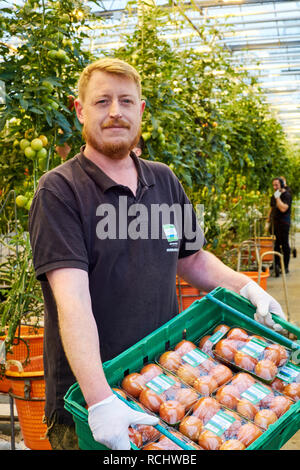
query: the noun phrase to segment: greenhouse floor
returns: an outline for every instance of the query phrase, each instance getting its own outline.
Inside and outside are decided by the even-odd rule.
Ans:
[[[290,268],[290,273],[286,275],[288,309],[287,306],[284,291],[284,286],[282,278],[269,277],[267,281],[267,291],[277,300],[281,303],[282,307],[285,312],[289,311],[290,317],[290,321],[300,326],[300,310],[299,295],[300,273],[300,231],[295,238],[295,247],[297,250],[297,258],[291,257]],[[11,450],[11,437],[10,415],[9,398],[7,394],[0,394],[0,450]],[[300,450],[300,429],[282,448],[282,450]],[[16,450],[26,450],[17,418],[15,418],[15,446]],[[15,417],[17,417],[16,407],[15,409]]]

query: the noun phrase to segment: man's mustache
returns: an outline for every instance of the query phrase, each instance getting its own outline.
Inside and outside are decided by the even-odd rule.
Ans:
[[[102,129],[111,128],[113,128],[120,127],[129,129],[130,127],[130,125],[125,121],[121,119],[117,119],[119,120],[111,120],[105,123],[101,126]]]

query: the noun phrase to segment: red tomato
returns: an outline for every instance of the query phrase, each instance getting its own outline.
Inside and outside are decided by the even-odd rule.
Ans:
[[[174,424],[182,420],[185,414],[185,409],[183,405],[177,401],[175,400],[170,400],[161,404],[159,408],[159,414],[162,419],[169,424],[173,425]]]
[[[179,446],[174,442],[170,439],[165,436],[162,436],[159,441],[159,444],[163,450],[182,450],[180,446]]]
[[[187,411],[188,411],[195,402],[199,399],[199,394],[198,396],[197,392],[190,388],[181,388],[176,391],[175,399],[184,406],[186,412]]]
[[[286,349],[282,346],[277,344],[273,344],[271,345],[265,349],[264,357],[265,359],[269,359],[273,362],[279,367],[280,367],[285,364],[288,359],[288,353]]]
[[[248,333],[244,330],[240,328],[234,328],[227,334],[227,338],[230,339],[242,341],[246,341],[250,338],[249,337]]]
[[[283,381],[278,378],[275,378],[271,384],[272,389],[273,389],[279,392],[283,393],[283,392],[285,385]]]
[[[253,371],[258,362],[256,359],[241,351],[237,351],[234,357],[234,361],[236,365],[242,369],[250,371]]]
[[[141,434],[143,442],[143,443],[147,443],[147,442],[156,440],[159,437],[160,433],[155,427],[149,425],[138,424],[136,427],[137,431]]]
[[[294,400],[297,401],[300,399],[300,383],[291,383],[287,385],[286,385],[283,390],[284,394],[288,396]]]
[[[286,413],[292,404],[292,401],[288,398],[283,396],[277,395],[272,401],[269,406],[271,410],[275,413],[278,418],[282,416],[285,412]]]
[[[218,389],[217,393],[216,394],[216,398],[219,402],[220,403],[227,407],[231,409],[236,409],[238,400],[240,396],[240,394],[237,388],[233,385],[228,384],[230,385],[224,385]]]
[[[267,409],[261,409],[255,416],[254,420],[255,424],[266,430],[266,429],[278,419],[276,414],[271,410]]]
[[[239,373],[232,379],[231,384],[237,387],[240,393],[244,392],[246,390],[252,385],[255,383],[255,379],[249,374],[241,372],[242,373]]]
[[[183,340],[177,344],[174,349],[180,356],[182,356],[186,354],[192,350],[196,348],[196,345],[193,343],[187,340]]]
[[[218,386],[222,385],[231,379],[233,375],[232,371],[226,366],[222,364],[218,364],[217,366],[212,369],[209,373],[210,376],[214,378],[217,382]]]
[[[243,443],[236,439],[231,439],[223,443],[219,449],[220,450],[243,450],[245,449],[245,445]]]
[[[235,342],[228,339],[221,339],[216,345],[214,351],[215,354],[230,362],[232,362],[234,358],[234,356],[236,352],[236,347]]]
[[[200,434],[199,438],[198,443],[203,449],[208,450],[219,450],[221,446],[223,443],[223,441],[221,437],[208,430],[206,430]]]
[[[175,373],[180,366],[182,362],[181,357],[176,351],[167,351],[161,355],[159,359],[159,363],[165,368]]]
[[[258,412],[259,410],[259,406],[253,404],[247,400],[243,399],[242,399],[238,401],[237,406],[237,412],[249,419],[252,420],[253,420],[255,416]]]
[[[249,422],[250,423],[245,424],[241,426],[238,432],[237,439],[240,441],[247,447],[259,437],[262,435],[262,431],[255,425],[254,424]]]
[[[194,388],[203,396],[208,396],[212,393],[217,389],[218,385],[217,381],[212,377],[208,375],[204,375],[195,380],[193,384],[193,388]]]
[[[158,413],[160,407],[163,402],[163,401],[162,397],[153,391],[149,389],[144,389],[141,393],[140,392],[139,401],[148,409],[153,412]]]
[[[145,365],[141,370],[140,373],[144,378],[146,383],[153,379],[155,377],[163,373],[163,370],[156,364],[153,363]]]
[[[200,341],[198,346],[199,348],[200,349],[207,354],[211,354],[212,352],[213,344],[210,340],[211,335],[205,335]]]
[[[206,424],[221,408],[221,406],[216,399],[209,397],[206,397],[199,399],[193,408],[193,415],[195,416],[201,420],[203,424]]]
[[[230,327],[229,326],[224,324],[221,324],[217,326],[213,331],[213,333],[215,333],[219,331],[221,331],[223,333],[228,333],[226,332],[230,330]]]
[[[128,429],[129,438],[131,442],[135,444],[138,448],[141,448],[143,444],[143,442],[141,434],[136,430],[130,427]]]
[[[124,378],[122,382],[122,388],[130,395],[136,398],[138,398],[141,392],[141,391],[145,389],[145,381],[144,377],[140,374],[138,373],[131,373]]]
[[[190,439],[196,442],[198,441],[201,432],[203,427],[203,425],[200,419],[195,416],[186,416],[181,422],[179,426],[179,431]]]
[[[189,364],[183,364],[178,368],[177,373],[178,377],[182,380],[189,385],[193,385],[194,381],[200,376],[200,373],[198,369],[194,367]]]
[[[271,361],[267,359],[263,359],[257,363],[254,370],[256,375],[266,380],[272,380],[276,375],[278,370],[276,365]]]

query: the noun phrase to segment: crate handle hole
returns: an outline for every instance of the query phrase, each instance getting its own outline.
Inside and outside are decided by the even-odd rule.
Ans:
[[[170,341],[168,340],[165,344],[165,351],[166,351],[170,349]]]
[[[143,364],[146,364],[148,361],[148,356],[145,356],[143,360]]]

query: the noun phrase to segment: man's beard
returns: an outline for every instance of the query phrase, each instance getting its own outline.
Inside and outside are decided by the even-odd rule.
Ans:
[[[125,140],[118,142],[104,142],[100,141],[95,138],[93,133],[89,131],[87,127],[83,126],[82,135],[85,142],[93,148],[102,154],[110,158],[115,159],[121,159],[125,158],[134,147],[138,144],[141,134],[141,127],[138,131],[134,138],[130,140]]]

